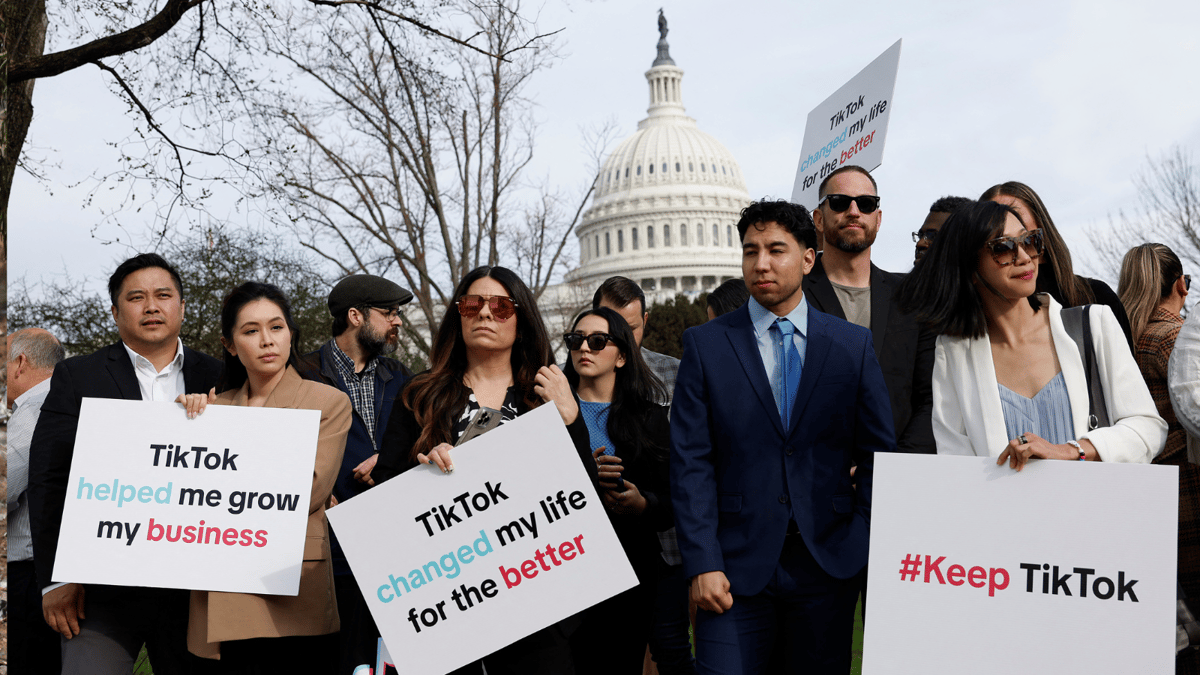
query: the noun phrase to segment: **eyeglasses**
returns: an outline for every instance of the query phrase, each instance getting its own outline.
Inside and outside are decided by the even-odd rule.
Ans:
[[[613,344],[617,344],[615,339],[610,335],[606,333],[593,333],[586,336],[581,333],[575,332],[563,334],[563,339],[569,351],[576,351],[581,349],[582,345],[586,342],[590,350],[594,352],[599,352],[606,348],[608,342],[613,342]]]
[[[1022,248],[1031,259],[1035,260],[1040,257],[1044,249],[1043,231],[1040,229],[1025,232],[1015,237],[1000,237],[986,242],[985,246],[989,251],[997,264],[1003,267],[1014,264],[1018,257],[1018,245]]]
[[[880,197],[869,195],[863,195],[852,197],[847,195],[837,194],[829,194],[817,205],[819,206],[827,202],[831,210],[838,213],[843,212],[849,209],[851,202],[856,203],[860,212],[864,214],[868,214],[872,213],[878,209],[880,202]]]
[[[922,240],[927,240],[932,243],[939,231],[935,229],[926,229],[912,233],[913,242],[918,243]]]
[[[369,308],[380,311],[387,321],[393,321],[400,317],[400,312],[398,307],[391,307],[369,306]]]
[[[461,316],[467,319],[477,317],[486,302],[493,318],[500,322],[506,321],[515,315],[518,304],[510,297],[504,296],[464,295],[455,302]]]

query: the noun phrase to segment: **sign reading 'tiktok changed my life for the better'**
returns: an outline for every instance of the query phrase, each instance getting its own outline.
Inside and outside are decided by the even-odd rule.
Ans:
[[[554,405],[548,403],[453,450],[455,473],[448,475],[421,465],[326,512],[390,653],[403,660],[405,674],[443,674],[636,585],[637,579]]]
[[[189,420],[181,404],[87,398],[83,399],[53,574],[54,581],[289,595],[298,593],[321,411],[211,405],[196,419]]]
[[[791,200],[811,210],[817,206],[818,189],[823,179],[840,166],[853,163],[870,171],[881,165],[898,67],[902,40],[898,41],[809,113]]]

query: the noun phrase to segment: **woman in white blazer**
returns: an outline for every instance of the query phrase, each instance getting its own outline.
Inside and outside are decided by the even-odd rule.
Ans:
[[[1106,306],[1093,305],[1088,308],[1096,360],[1111,426],[1089,430],[1089,397],[1082,356],[1062,323],[1060,304],[1047,294],[1036,294],[1038,264],[1043,247],[1040,230],[1027,231],[1016,212],[1004,204],[977,202],[959,209],[947,220],[932,248],[900,287],[899,299],[939,333],[933,379],[933,424],[938,453],[995,457],[1018,471],[1031,458],[1148,463],[1164,447],[1167,425],[1158,413],[1114,315]]]

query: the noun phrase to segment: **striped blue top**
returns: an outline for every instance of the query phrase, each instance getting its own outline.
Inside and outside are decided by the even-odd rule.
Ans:
[[[1003,385],[998,384],[1007,435],[1009,439],[1014,439],[1024,433],[1031,432],[1053,444],[1062,444],[1075,439],[1070,400],[1063,375],[1061,371],[1031,399],[1014,392]]]
[[[611,403],[598,403],[585,401],[580,399],[579,404],[590,438],[591,447],[593,451],[602,446],[606,448],[603,454],[612,455],[615,451],[615,447],[608,435],[607,427]]]

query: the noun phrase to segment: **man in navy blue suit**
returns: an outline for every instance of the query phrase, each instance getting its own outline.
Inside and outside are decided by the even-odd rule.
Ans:
[[[815,262],[816,231],[805,208],[780,200],[747,206],[737,226],[743,243],[743,273],[751,298],[745,306],[686,332],[672,411],[671,486],[680,547],[692,598],[698,606],[695,635],[698,673],[762,673],[778,641],[786,673],[849,673],[854,609],[859,588],[854,579],[867,562],[873,452],[896,450],[888,393],[868,330],[810,308],[800,286]]]

